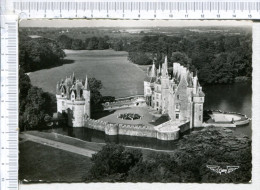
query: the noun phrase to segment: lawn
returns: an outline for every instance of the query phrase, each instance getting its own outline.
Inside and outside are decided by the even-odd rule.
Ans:
[[[56,67],[33,72],[29,74],[32,84],[41,88],[45,91],[55,94],[56,90],[56,83],[62,79],[69,76],[74,72],[76,77],[80,79],[85,79],[86,73],[90,77],[94,77],[97,79],[102,81],[103,87],[101,91],[102,95],[106,95],[118,97],[125,97],[139,94],[143,94],[143,83],[145,76],[145,72],[139,67],[135,65],[127,60],[127,52],[117,52],[113,50],[65,50],[66,55],[66,59],[75,61],[73,63],[65,64],[61,66]]]
[[[29,182],[80,182],[84,181],[86,175],[92,164],[90,158],[76,154],[54,148],[29,141],[26,141],[19,144],[19,180],[26,182],[25,179]],[[38,181],[42,179],[44,181]]]

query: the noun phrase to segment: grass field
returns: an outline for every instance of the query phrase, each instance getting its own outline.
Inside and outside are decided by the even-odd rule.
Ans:
[[[61,66],[42,70],[30,73],[30,77],[32,84],[41,88],[45,91],[55,94],[56,90],[56,83],[67,76],[71,76],[74,71],[76,77],[81,79],[85,79],[86,73],[90,77],[94,77],[97,79],[102,81],[103,87],[101,91],[102,95],[108,95],[117,97],[125,97],[139,94],[143,94],[143,83],[145,76],[145,74],[142,69],[127,60],[127,52],[117,52],[113,50],[95,50],[91,51],[87,50],[65,50],[66,55],[67,55],[66,59],[75,61],[69,64],[65,64]]]
[[[29,141],[26,141],[19,144],[19,152],[20,150],[19,159],[19,180],[23,181],[27,180],[29,182],[40,182],[39,180],[43,180],[42,182],[83,182],[92,164],[90,158],[76,154],[54,148]]]

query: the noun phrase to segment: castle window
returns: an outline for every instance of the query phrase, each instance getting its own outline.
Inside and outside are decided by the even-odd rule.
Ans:
[[[201,122],[201,115],[199,115],[199,119]]]
[[[175,106],[175,110],[178,111],[180,110],[180,104],[176,104]]]
[[[158,107],[159,106],[159,102],[156,102],[156,106]]]
[[[201,104],[199,108],[200,110],[201,112],[202,110],[202,106]]]
[[[176,119],[179,119],[179,114],[176,114]]]
[[[180,98],[178,94],[177,96],[177,100],[181,99]]]

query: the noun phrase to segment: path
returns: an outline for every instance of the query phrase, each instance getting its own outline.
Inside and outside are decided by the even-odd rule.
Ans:
[[[93,154],[101,150],[104,145],[106,145],[106,143],[102,143],[90,142],[60,134],[54,133],[50,133],[35,131],[27,131],[29,132],[24,132],[20,134],[19,133],[20,143],[22,143],[28,141],[30,141],[38,143],[43,145],[52,147],[78,154],[89,157],[92,157],[92,153]],[[160,150],[151,148],[139,147],[124,145],[127,148],[133,149],[137,149],[141,150],[144,155],[148,155],[152,152],[156,152],[173,153],[176,151],[172,150]]]
[[[52,140],[36,136],[24,133],[22,134],[21,134],[18,136],[24,140],[27,140],[38,143],[48,146],[56,148],[70,152],[78,154],[89,157],[92,157],[92,154],[96,153],[96,151],[94,151],[87,149],[81,148],[67,144]]]

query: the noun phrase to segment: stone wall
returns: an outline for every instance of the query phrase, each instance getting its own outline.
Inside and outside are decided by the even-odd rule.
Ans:
[[[101,131],[102,131],[107,135],[123,135],[132,136],[143,137],[156,138],[162,140],[175,140],[179,138],[179,132],[183,132],[189,129],[189,121],[184,124],[180,126],[180,130],[170,131],[164,132],[156,130],[154,127],[139,125],[119,124],[114,124],[100,120],[86,119],[85,122],[85,127],[96,130]]]
[[[156,138],[156,132],[153,128],[145,126],[140,125],[136,125],[118,124],[114,124],[99,120],[87,119],[85,121],[85,127],[96,130],[105,132],[106,135],[126,135],[130,136],[149,137]]]
[[[135,136],[144,137],[156,138],[157,134],[157,131],[152,128],[147,126],[137,125],[118,124],[118,134],[121,135]]]

